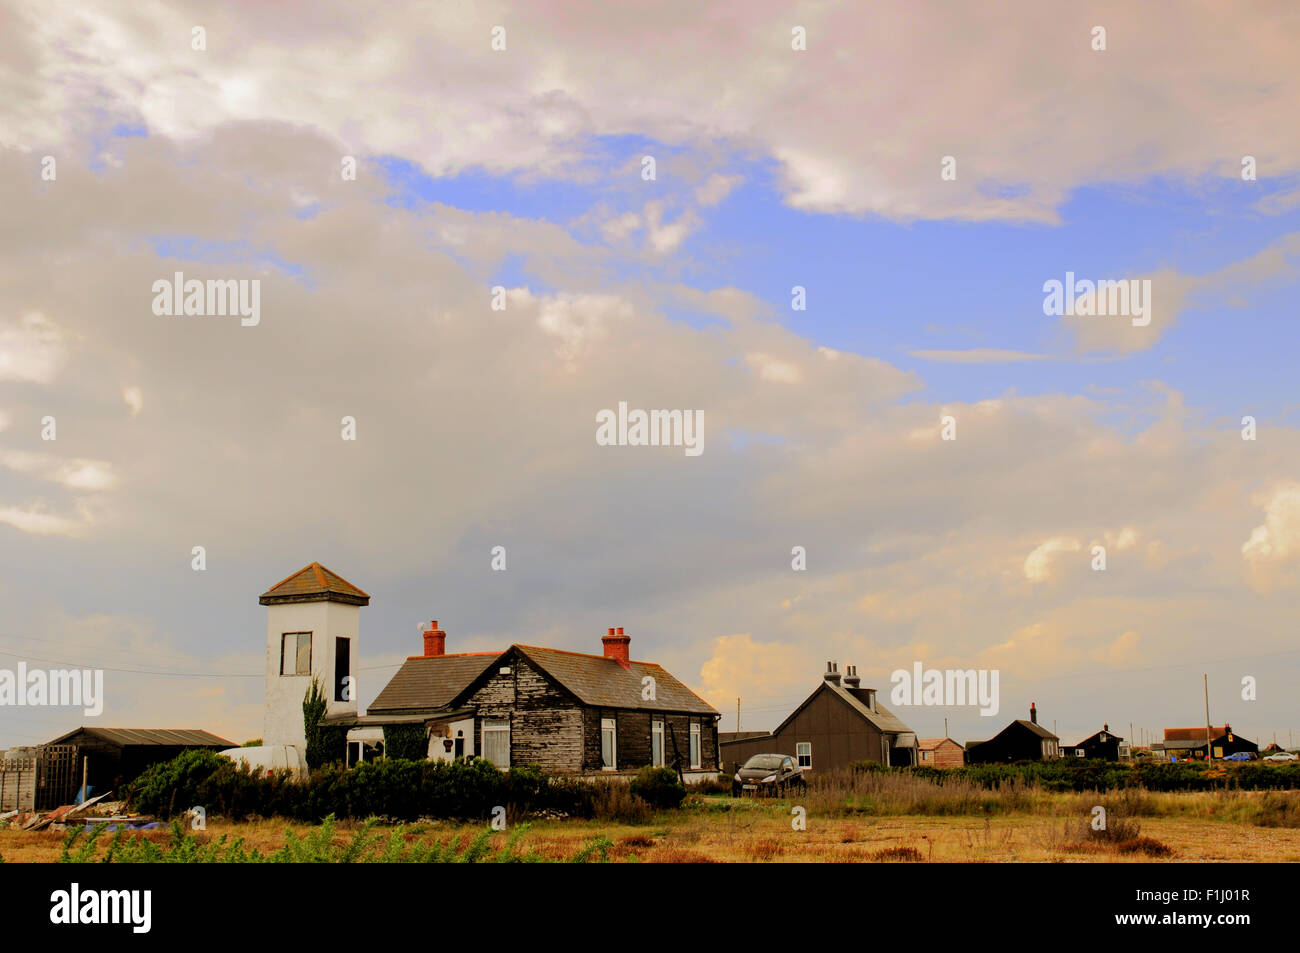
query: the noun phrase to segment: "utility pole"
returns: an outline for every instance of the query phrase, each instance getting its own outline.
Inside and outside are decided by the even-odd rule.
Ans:
[[[1210,717],[1208,699],[1208,674],[1203,674],[1205,698],[1206,717],[1207,739],[1206,755],[1207,761],[1211,760],[1212,754],[1211,746],[1212,742]]]
[[[736,730],[739,734],[740,728],[740,710],[741,700],[738,696],[737,701],[737,726]]]
[[[948,720],[946,716],[944,719],[945,729],[945,738],[949,737]]]

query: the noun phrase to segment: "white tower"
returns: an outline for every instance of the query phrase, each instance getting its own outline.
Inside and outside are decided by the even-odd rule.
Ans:
[[[258,600],[267,607],[266,705],[263,738],[264,745],[288,744],[306,748],[302,704],[313,677],[318,679],[327,701],[326,715],[356,714],[359,616],[359,608],[369,604],[369,595],[315,561],[269,589]]]

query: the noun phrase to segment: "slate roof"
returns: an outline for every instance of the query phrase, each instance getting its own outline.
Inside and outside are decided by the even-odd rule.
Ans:
[[[718,715],[716,710],[658,664],[631,660],[629,670],[607,657],[539,647],[515,645],[527,658],[589,706],[654,711]],[[643,679],[647,675],[655,679],[655,699],[642,699]]]
[[[717,715],[717,711],[662,667],[654,663],[631,661],[629,670],[607,657],[533,646],[515,645],[505,652],[496,652],[409,658],[367,709],[368,714],[395,714],[428,711],[464,701],[463,695],[491,666],[503,660],[510,651],[517,651],[586,706],[666,712]],[[655,699],[642,699],[643,681],[647,675],[655,679]]]
[[[1044,727],[1029,720],[1018,719],[1012,724],[1018,724],[1028,729],[1034,734],[1042,738],[1059,741],[1058,736],[1044,728]],[[1009,724],[1008,728],[1012,727]]]
[[[131,729],[88,727],[81,727],[52,740],[46,744],[60,744],[77,735],[82,735],[120,746],[174,746],[235,748],[234,743],[201,729]]]
[[[307,566],[274,585],[259,597],[259,604],[266,605],[299,602],[332,601],[361,606],[369,605],[369,595],[318,562],[313,562]]]
[[[502,655],[498,652],[488,652],[408,658],[372,703],[367,707],[367,714],[392,714],[417,712],[447,706]]]
[[[1075,745],[1065,746],[1070,748],[1085,747],[1091,742],[1098,739],[1101,734],[1106,733],[1108,740],[1113,739],[1118,742],[1123,742],[1124,738],[1107,729],[1102,729],[1083,739]]]
[[[822,684],[777,727],[770,733],[774,736],[780,733],[792,719],[816,697],[819,692],[826,690],[833,692],[861,717],[883,733],[914,736],[914,732],[896,716],[880,703],[877,692],[876,710],[872,711],[867,702],[874,690],[859,688],[848,688],[823,679]]]

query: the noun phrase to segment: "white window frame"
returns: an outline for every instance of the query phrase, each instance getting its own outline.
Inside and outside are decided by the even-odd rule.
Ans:
[[[812,744],[809,740],[804,742],[797,742],[796,747],[796,762],[801,770],[810,770],[812,766]],[[803,764],[806,756],[807,764]]]
[[[690,749],[690,765],[691,769],[700,769],[702,765],[702,739],[701,726],[699,722],[692,721],[690,724],[690,735],[689,739]]]
[[[652,719],[651,730],[651,744],[652,766],[657,767],[663,767],[665,759],[664,754],[664,723],[662,719]]]
[[[280,673],[281,677],[298,677],[311,674],[312,670],[313,644],[313,633],[309,631],[293,631],[281,633],[281,650]],[[298,644],[302,636],[306,636],[307,648],[307,669],[304,673],[297,670],[298,652]],[[285,649],[287,641],[290,636],[295,637],[294,644],[294,671],[286,671]]]
[[[602,770],[611,771],[617,771],[617,718],[601,718],[601,748]],[[607,730],[609,732],[610,764],[605,764],[605,739]]]
[[[483,737],[483,757],[504,771],[510,768],[511,749],[510,740],[510,722],[509,718],[500,719],[484,718],[481,729]],[[505,737],[505,748],[506,764],[502,765],[493,760],[489,755],[490,746],[488,740],[489,733],[497,735],[504,733]]]

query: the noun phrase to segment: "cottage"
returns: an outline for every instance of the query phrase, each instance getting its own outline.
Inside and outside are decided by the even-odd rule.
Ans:
[[[1258,753],[1258,745],[1234,733],[1229,724],[1222,726],[1203,726],[1195,728],[1164,729],[1164,740],[1156,752],[1168,760],[1206,758],[1207,732],[1213,758],[1221,758],[1240,752]]]
[[[1129,758],[1129,746],[1125,744],[1123,738],[1109,732],[1108,724],[1104,723],[1101,731],[1095,733],[1072,746],[1061,748],[1063,757],[1088,758],[1115,761]]]
[[[1031,703],[1030,720],[1015,720],[993,738],[983,742],[969,742],[966,747],[968,764],[1045,760],[1053,759],[1059,756],[1059,740],[1057,736],[1038,724],[1036,704]]]
[[[531,764],[556,773],[603,774],[633,773],[646,765],[679,767],[688,782],[717,775],[717,711],[662,667],[654,663],[629,659],[630,638],[622,628],[607,630],[601,656],[515,643],[502,652],[446,654],[446,633],[434,622],[424,634],[424,655],[409,657],[358,722],[366,725],[419,723],[429,729],[429,758],[483,757],[504,768]]]
[[[755,753],[789,754],[797,758],[799,766],[806,771],[844,769],[861,760],[899,766],[916,764],[916,734],[878,701],[876,689],[861,688],[855,666],[849,666],[843,679],[836,662],[828,662],[822,682],[813,693],[772,732],[731,733],[720,737],[721,759],[726,770],[733,771]]]
[[[942,738],[918,739],[918,765],[922,766],[943,768],[964,766],[966,762],[966,750],[964,746],[949,737]]]

